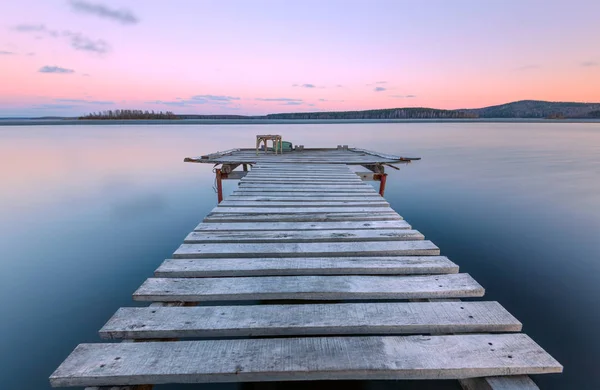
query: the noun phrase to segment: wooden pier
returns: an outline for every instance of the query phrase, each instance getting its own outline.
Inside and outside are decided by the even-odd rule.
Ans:
[[[147,307],[121,307],[99,332],[102,338],[115,342],[80,344],[50,377],[52,386],[127,386],[131,389],[147,389],[152,385],[170,383],[237,382],[328,380],[458,379],[464,389],[538,389],[528,375],[562,372],[562,366],[522,331],[522,324],[495,301],[459,299],[483,297],[484,289],[467,273],[459,273],[459,267],[392,209],[383,197],[362,179],[381,180],[384,165],[410,160],[356,149],[341,147],[327,151],[322,149],[256,156],[254,149],[229,151],[186,161],[223,164],[217,174],[241,178],[238,189],[223,201],[185,238],[183,244],[132,294],[135,301],[153,302]],[[369,172],[352,170],[350,165],[369,167]],[[241,164],[246,170],[233,171]]]

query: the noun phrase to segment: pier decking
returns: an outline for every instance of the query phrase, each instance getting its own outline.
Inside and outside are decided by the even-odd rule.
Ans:
[[[140,342],[80,344],[50,377],[52,386],[128,386],[173,383],[373,379],[459,379],[464,389],[537,389],[527,375],[561,372],[563,367],[522,331],[522,324],[495,301],[459,301],[463,298],[480,298],[485,290],[469,274],[459,272],[459,266],[440,253],[440,249],[411,226],[369,185],[346,163],[364,165],[402,162],[399,158],[343,149],[334,157],[294,157],[287,154],[257,158],[255,153],[199,158],[199,162],[254,164],[252,171],[245,172],[236,191],[224,200],[185,238],[183,244],[132,294],[135,301],[153,302],[147,307],[121,307],[99,332],[103,339]],[[348,159],[348,152],[360,155]]]

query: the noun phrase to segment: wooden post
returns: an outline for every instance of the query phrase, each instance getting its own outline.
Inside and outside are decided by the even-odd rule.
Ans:
[[[387,175],[386,173],[382,173],[381,175],[380,173],[380,182],[379,193],[382,197],[384,196],[385,188],[386,183]]]
[[[216,176],[216,181],[217,191],[218,203],[221,203],[223,199],[222,186],[222,176],[221,169],[217,169],[215,170]]]
[[[243,164],[243,171],[246,172],[248,171],[248,167],[247,164]]]

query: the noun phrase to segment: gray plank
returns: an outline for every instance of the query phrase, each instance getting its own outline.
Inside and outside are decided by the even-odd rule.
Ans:
[[[242,222],[220,223],[215,222],[205,223],[201,223],[193,230],[198,231],[249,231],[258,230],[265,231],[294,230],[298,231],[305,230],[329,230],[333,229],[342,230],[387,229],[410,229],[411,227],[405,220],[389,220],[387,221],[350,221],[328,222]]]
[[[363,181],[358,176],[354,175],[350,177],[338,177],[334,176],[328,177],[315,177],[317,176],[301,178],[291,175],[287,177],[258,177],[251,175],[247,175],[240,179],[241,183],[270,184],[309,184],[313,183],[318,184],[323,183],[340,184],[344,184],[348,183],[353,184],[359,184]]]
[[[464,390],[539,390],[539,388],[527,375],[518,375],[516,376],[498,376],[478,378],[461,379],[460,384]]]
[[[279,164],[265,164],[265,162],[260,162],[252,167],[252,171],[261,171],[280,170],[297,171],[310,172],[313,170],[323,170],[342,171],[346,172],[350,170],[347,165],[343,164],[325,164],[317,163],[319,164],[299,163],[287,164],[283,165]]]
[[[272,195],[272,193],[268,193],[264,195],[258,195],[254,194],[250,195],[246,194],[242,195],[234,193],[223,200],[226,202],[263,202],[261,203],[274,202],[300,203],[309,202],[319,202],[333,204],[343,202],[350,202],[354,203],[359,202],[367,204],[388,203],[384,198],[377,194],[363,195],[341,196],[333,194],[326,194],[310,196],[306,194],[286,196],[276,195]]]
[[[381,206],[365,207],[332,207],[328,206],[322,207],[307,207],[297,208],[257,207],[243,207],[245,208],[223,206],[219,205],[211,210],[211,213],[226,213],[233,214],[237,213],[246,214],[293,214],[316,213],[389,213],[394,212],[390,207],[385,205]]]
[[[230,243],[182,244],[173,254],[173,258],[220,258],[224,257],[235,258],[280,257],[320,257],[389,256],[417,256],[440,255],[440,249],[430,241],[425,240],[417,241],[379,241],[339,242],[261,243]]]
[[[291,178],[295,179],[330,178],[351,179],[355,179],[359,177],[356,173],[350,172],[335,172],[329,173],[309,172],[305,173],[297,172],[287,172],[283,171],[277,172],[268,172],[258,173],[253,171],[248,173],[246,177],[250,178],[273,179],[280,179]]]
[[[347,231],[349,230],[324,230],[302,231],[289,230],[271,231],[256,231],[220,232],[222,231],[191,232],[184,240],[185,244],[202,243],[272,243],[297,242],[340,242],[349,241],[353,242],[364,241],[393,241],[424,240],[423,234],[415,230],[407,229],[392,230],[392,229],[379,231],[372,229]]]
[[[281,185],[260,185],[258,186],[238,186],[236,191],[250,194],[258,192],[285,192],[292,193],[308,192],[316,194],[314,195],[325,193],[345,194],[346,193],[368,193],[366,194],[376,193],[375,189],[369,185],[359,186],[356,187],[352,186],[320,186],[306,186],[292,187]]]
[[[379,221],[402,220],[401,216],[394,212],[388,213],[307,213],[295,214],[291,213],[287,214],[268,215],[254,214],[228,213],[212,213],[207,216],[203,222],[270,222],[307,222],[358,221]]]
[[[272,181],[276,182],[293,180],[302,181],[318,180],[320,181],[327,180],[350,181],[361,180],[356,174],[349,172],[343,173],[321,174],[312,173],[308,174],[281,173],[259,174],[250,172],[244,178],[245,180]]]
[[[101,338],[110,339],[188,338],[195,337],[299,336],[312,335],[339,335],[461,333],[518,332],[522,327],[521,323],[506,311],[498,302],[414,303],[387,302],[383,303],[360,303],[293,305],[211,306],[198,307],[132,308],[120,308],[100,331]]]
[[[254,277],[196,278],[149,278],[133,293],[133,298],[138,301],[167,302],[179,301],[186,302],[213,301],[270,300],[350,300],[395,299],[444,298],[483,297],[484,289],[467,274],[455,274],[424,276],[365,276],[361,275],[327,276],[276,276]]]
[[[289,175],[297,174],[301,175],[318,174],[328,175],[345,174],[351,173],[352,171],[346,168],[342,168],[312,167],[299,168],[295,169],[291,168],[267,168],[255,167],[249,172],[257,174],[291,174]]]
[[[163,342],[86,344],[80,344],[49,378],[53,387],[180,383],[277,381],[296,380],[367,380],[416,379],[455,379],[485,376],[557,373],[562,371],[562,366],[525,334],[485,334],[438,336],[385,336],[281,338]]]
[[[303,180],[293,179],[275,181],[273,180],[248,179],[240,178],[240,186],[251,186],[249,185],[257,186],[270,185],[301,186],[340,186],[351,186],[364,185],[362,180],[357,177],[356,180],[342,179],[344,180],[328,179],[307,179]]]
[[[445,256],[397,256],[394,257],[305,258],[238,258],[168,259],[164,261],[154,273],[156,277],[205,277],[250,276],[279,276],[302,275],[340,275],[361,274],[365,275],[390,274],[394,275],[411,274],[444,274],[457,273],[459,268]]]
[[[311,189],[315,191],[324,189],[328,189],[348,191],[354,189],[373,189],[373,187],[360,181],[345,183],[335,183],[331,184],[328,182],[319,183],[315,182],[306,184],[296,184],[274,183],[247,183],[241,180],[237,189],[247,189],[252,188],[267,189],[271,188],[288,190],[289,189]]]
[[[231,199],[234,197],[229,197],[218,205],[224,207],[274,207],[295,207],[293,208],[302,207],[390,207],[387,202],[380,200],[362,200],[356,199],[352,201],[347,200],[343,201],[305,201],[299,200],[295,201],[285,200],[270,200],[258,197],[253,197],[257,200],[243,200]]]
[[[253,192],[241,191],[235,190],[228,199],[235,197],[237,198],[242,197],[250,199],[252,197],[272,197],[295,198],[306,198],[307,201],[314,199],[333,198],[345,198],[375,199],[383,200],[384,198],[380,196],[377,192],[350,192],[352,193],[337,191],[339,192],[320,192],[316,191],[300,192],[286,192],[282,190],[278,191],[257,191]]]

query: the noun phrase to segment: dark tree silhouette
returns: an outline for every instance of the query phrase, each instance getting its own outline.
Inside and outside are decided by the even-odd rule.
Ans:
[[[87,120],[119,120],[142,119],[165,119],[169,120],[176,119],[180,119],[172,112],[168,111],[164,112],[160,111],[160,112],[136,110],[108,110],[96,113],[91,113],[87,115],[79,117],[78,119]]]

